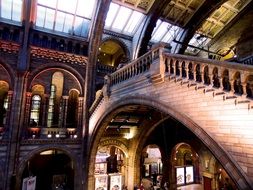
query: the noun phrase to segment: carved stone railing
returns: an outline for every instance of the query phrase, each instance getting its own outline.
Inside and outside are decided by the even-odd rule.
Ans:
[[[88,58],[84,56],[77,55],[63,52],[57,51],[52,50],[38,47],[32,46],[31,47],[31,55],[32,57],[48,59],[57,61],[64,62],[72,64],[86,65],[88,60]]]
[[[112,66],[107,65],[99,63],[97,65],[97,72],[100,73],[106,74],[110,74],[116,71],[116,68]]]
[[[8,41],[0,40],[0,51],[12,54],[18,54],[18,53],[20,49],[20,45],[16,43]]]
[[[221,61],[211,60],[188,56],[164,53],[164,63],[160,63],[165,65],[165,71],[166,75],[168,75],[170,79],[174,79],[176,81],[181,81],[181,85],[186,83],[190,86],[195,86],[196,90],[203,88],[205,92],[217,90],[220,92],[214,92],[214,95],[220,95],[226,93],[225,99],[231,98],[242,97],[248,97],[251,101],[253,90],[253,66],[245,65],[234,63]]]
[[[95,110],[103,98],[104,97],[103,92],[103,90],[99,90],[96,95],[96,98],[89,110],[89,114],[91,115]]]
[[[151,71],[152,74],[152,63],[153,65],[156,61],[160,61],[158,60],[160,53],[158,52],[162,51],[163,47],[156,47],[149,52],[137,59],[132,62],[133,63],[128,64],[115,72],[109,76],[109,80],[110,86],[113,86],[129,79],[147,72],[150,71]]]
[[[166,53],[162,44],[141,57],[135,60],[131,63],[118,70],[112,74],[106,77],[105,83],[106,85],[105,92],[110,93],[110,89],[111,87],[121,83],[144,73],[148,80],[154,81],[159,77],[159,81],[163,80],[167,77],[176,81],[176,82],[181,81],[181,84],[188,84],[188,86],[195,86],[196,90],[201,89],[205,92],[214,91],[214,95],[223,94],[227,93],[225,99],[240,97],[252,99],[253,97],[253,66],[229,62],[205,59],[197,57]]]

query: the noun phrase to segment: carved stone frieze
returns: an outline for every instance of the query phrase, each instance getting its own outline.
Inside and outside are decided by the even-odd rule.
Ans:
[[[86,65],[88,58],[84,56],[77,55],[63,52],[56,51],[48,49],[31,46],[31,56],[33,57],[46,59],[55,60],[60,62],[64,62],[72,64]]]
[[[5,52],[16,54],[18,54],[20,47],[20,45],[16,43],[11,42],[2,40],[0,40],[0,51]]]

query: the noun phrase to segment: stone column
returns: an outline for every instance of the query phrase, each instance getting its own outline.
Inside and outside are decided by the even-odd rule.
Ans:
[[[49,99],[50,95],[49,94],[45,94],[44,97],[43,105],[42,114],[42,127],[47,127],[47,121],[48,111]]]

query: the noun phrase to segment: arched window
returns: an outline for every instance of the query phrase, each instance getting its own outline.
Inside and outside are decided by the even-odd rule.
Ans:
[[[30,117],[30,125],[33,127],[37,126],[39,122],[40,111],[41,101],[41,97],[38,95],[33,95],[32,98],[31,106]]]
[[[8,93],[9,87],[8,83],[7,83],[4,81],[0,81],[0,126],[6,124],[6,119],[8,107]]]
[[[50,94],[49,100],[48,111],[47,126],[50,127],[52,126],[53,120],[54,107],[56,94],[56,89],[55,85],[51,85]]]
[[[64,77],[64,76],[62,72],[55,72],[52,76],[52,80],[51,84],[49,101],[48,110],[47,126],[50,127],[59,127],[59,126],[61,122],[60,120],[61,118],[60,113],[61,115],[61,100],[63,91]]]
[[[71,90],[69,94],[68,104],[67,113],[66,127],[72,128],[77,126],[77,122],[78,108],[78,99],[79,95],[78,91],[74,90]]]

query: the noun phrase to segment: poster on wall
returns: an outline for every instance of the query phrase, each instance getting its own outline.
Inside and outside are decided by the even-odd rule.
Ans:
[[[193,183],[194,182],[193,167],[194,166],[186,166],[186,177],[185,175],[186,179],[186,183]]]
[[[23,179],[22,190],[35,190],[36,186],[36,176],[32,177],[25,178]]]
[[[110,190],[121,190],[122,188],[122,176],[120,175],[111,175],[110,178]]]
[[[177,185],[181,185],[184,184],[184,180],[185,176],[184,171],[184,167],[180,167],[182,168],[176,168],[176,173],[177,181]]]
[[[108,188],[108,176],[106,175],[96,175],[95,178],[95,190],[107,190]]]

